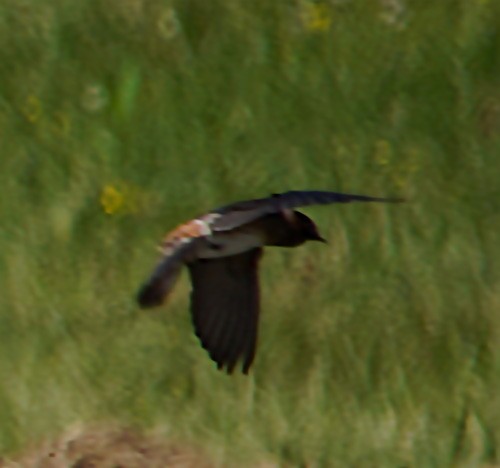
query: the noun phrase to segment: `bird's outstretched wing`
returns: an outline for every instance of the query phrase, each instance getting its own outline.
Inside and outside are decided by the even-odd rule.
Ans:
[[[140,289],[137,296],[137,300],[140,306],[144,308],[154,307],[162,304],[172,289],[180,273],[182,267],[189,258],[191,258],[192,254],[196,248],[197,238],[184,239],[171,243],[168,247],[163,249],[163,255],[161,259],[150,277],[143,285]]]
[[[253,362],[256,350],[259,307],[258,261],[262,253],[262,248],[256,248],[237,255],[206,260],[199,260],[188,264],[193,289],[191,295],[191,312],[196,334],[199,338],[203,347],[207,350],[212,360],[216,362],[219,369],[226,369],[228,373],[232,373],[238,361],[242,360],[242,371],[246,374]]]
[[[211,227],[213,231],[223,231],[230,230],[248,223],[262,216],[288,209],[317,204],[347,203],[356,201],[365,202],[383,202],[394,203],[403,202],[404,200],[400,198],[392,198],[374,197],[362,195],[348,194],[326,191],[289,191],[281,194],[275,194],[269,197],[239,202],[224,206],[213,212],[221,215],[216,218]]]

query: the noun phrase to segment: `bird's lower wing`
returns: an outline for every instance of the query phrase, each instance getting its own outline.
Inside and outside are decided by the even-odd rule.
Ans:
[[[206,260],[199,260],[188,265],[193,288],[191,295],[191,312],[196,333],[202,345],[208,352],[212,360],[216,362],[219,369],[226,369],[228,373],[232,372],[240,359],[242,363],[242,371],[246,374],[253,362],[256,350],[259,307],[258,261],[263,251],[260,247],[237,255]]]
[[[149,279],[143,285],[139,291],[137,296],[137,300],[140,306],[144,308],[154,307],[162,304],[172,289],[180,273],[182,267],[192,254],[196,248],[197,239],[189,239],[184,242],[180,242],[169,250],[165,252]]]
[[[362,195],[348,194],[326,191],[291,191],[280,194],[276,194],[270,197],[240,202],[225,206],[214,212],[220,215],[213,223],[212,228],[215,231],[223,231],[230,230],[248,223],[264,215],[278,212],[283,210],[318,204],[346,203],[358,201],[361,202],[384,202],[393,203],[402,202],[403,200],[399,198],[390,198],[374,197]]]

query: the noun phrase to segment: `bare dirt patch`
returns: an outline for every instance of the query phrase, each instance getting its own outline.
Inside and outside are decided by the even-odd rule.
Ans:
[[[200,450],[187,446],[167,441],[157,435],[145,434],[132,429],[122,428],[100,428],[75,429],[54,441],[43,444],[39,447],[17,457],[0,459],[0,468],[168,468],[211,468],[215,465],[207,460]]]

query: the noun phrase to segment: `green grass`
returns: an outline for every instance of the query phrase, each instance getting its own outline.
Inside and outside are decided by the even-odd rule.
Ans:
[[[394,18],[382,2],[361,1],[325,2],[315,11],[312,3],[297,1],[148,0],[8,1],[0,6],[0,251],[0,453],[10,455],[48,436],[56,436],[76,422],[116,421],[144,428],[162,427],[173,437],[203,446],[218,464],[230,466],[275,461],[279,466],[434,467],[485,467],[500,464],[500,243],[500,4],[494,0],[410,2]],[[230,201],[301,187],[408,197],[409,204],[397,206],[356,205],[309,208],[330,245],[307,245],[294,251],[269,250],[262,263],[263,297],[259,351],[252,375],[228,377],[216,371],[194,336],[187,312],[189,285],[184,277],[165,309],[143,312],[134,305],[134,293],[155,263],[155,242],[171,227],[199,213]],[[100,200],[105,189],[118,192],[117,205],[106,215]],[[324,22],[310,22],[316,11]]]

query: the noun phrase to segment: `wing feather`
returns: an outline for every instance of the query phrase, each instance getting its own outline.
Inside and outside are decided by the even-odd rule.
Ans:
[[[234,256],[200,260],[188,264],[193,288],[191,295],[191,312],[196,334],[212,359],[216,362],[219,369],[225,369],[228,373],[232,372],[238,361],[243,360],[243,371],[247,373],[254,359],[257,340],[257,329],[259,314],[258,262],[262,252],[259,247]]]
[[[362,195],[348,194],[326,191],[290,191],[280,194],[276,194],[269,197],[234,203],[220,208],[213,212],[220,215],[211,226],[214,231],[223,231],[230,230],[248,223],[260,217],[288,209],[312,205],[317,205],[337,203],[362,202],[376,202],[397,203],[405,200],[398,198],[392,198],[374,197]]]
[[[149,279],[143,284],[138,293],[137,300],[140,306],[144,308],[154,307],[162,304],[174,286],[183,266],[196,247],[196,239],[188,239],[174,246],[166,252],[157,265]]]

